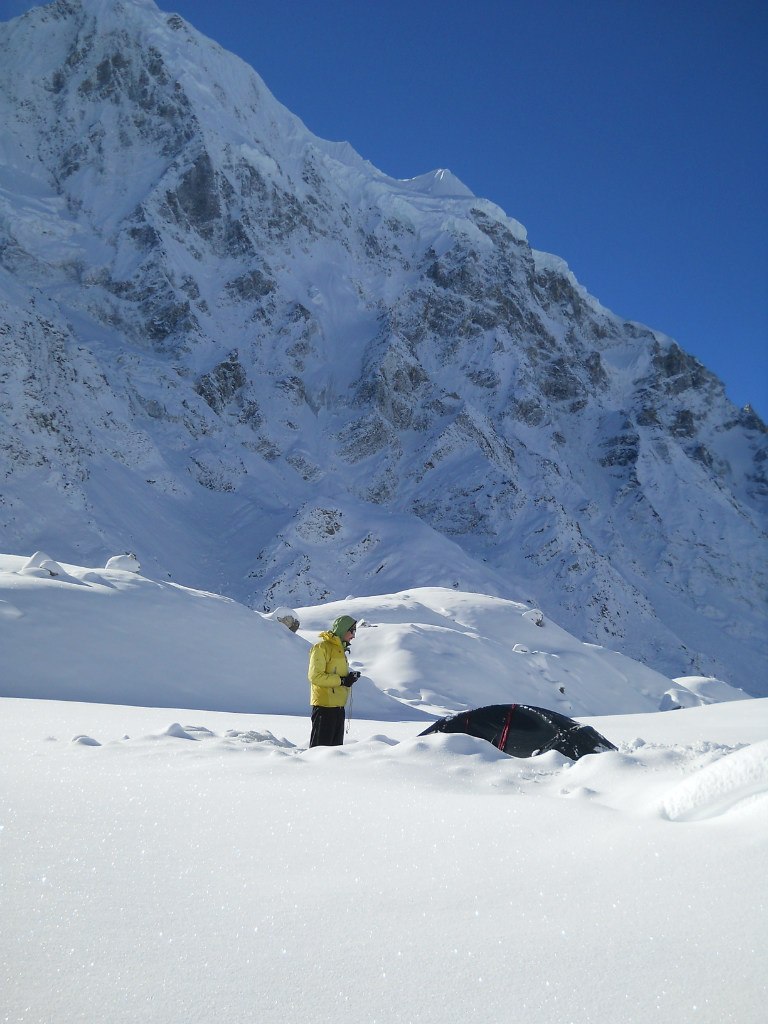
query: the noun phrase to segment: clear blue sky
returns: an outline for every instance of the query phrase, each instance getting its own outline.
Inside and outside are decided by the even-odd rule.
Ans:
[[[242,57],[262,75],[271,91],[321,138],[348,140],[360,154],[390,176],[411,177],[440,166],[452,169],[476,194],[491,199],[526,226],[532,246],[563,257],[584,286],[614,312],[668,333],[721,377],[736,404],[749,403],[768,420],[768,4],[763,0],[387,0],[381,3],[348,0],[161,0],[160,8],[177,11],[202,32]],[[9,18],[34,5],[23,0],[0,0],[0,18]]]

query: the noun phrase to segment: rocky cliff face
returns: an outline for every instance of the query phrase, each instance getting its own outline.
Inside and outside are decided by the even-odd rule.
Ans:
[[[0,336],[0,544],[11,552],[43,547],[61,560],[96,558],[124,547],[140,550],[142,565],[266,608],[438,583],[531,600],[586,640],[615,647],[670,674],[713,673],[752,692],[766,692],[766,428],[752,412],[731,406],[718,379],[667,337],[618,318],[587,294],[560,259],[530,250],[523,227],[443,170],[404,182],[385,177],[347,146],[317,139],[273,98],[253,70],[147,0],[58,0],[0,28]]]

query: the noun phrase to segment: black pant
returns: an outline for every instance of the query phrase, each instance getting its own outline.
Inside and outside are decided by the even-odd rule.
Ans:
[[[313,706],[311,713],[311,730],[310,747],[321,745],[339,745],[343,744],[345,717],[344,707],[327,707]]]

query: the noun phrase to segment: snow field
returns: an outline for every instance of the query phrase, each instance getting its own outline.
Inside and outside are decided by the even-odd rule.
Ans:
[[[518,1018],[543,1023],[601,1021],[607,1011],[621,1021],[759,1021],[765,992],[764,870],[768,780],[746,800],[739,799],[742,772],[729,768],[765,744],[735,748],[695,740],[664,751],[661,744],[622,742],[621,752],[590,756],[574,764],[559,755],[511,760],[481,741],[460,735],[414,736],[414,723],[356,723],[357,739],[341,749],[303,750],[307,721],[191,712],[186,725],[164,722],[162,710],[3,699],[0,758],[9,787],[0,799],[0,841],[4,866],[4,922],[9,1020],[209,1021],[214,1018],[276,1020],[479,1021],[499,1018],[513,1004]],[[708,821],[669,821],[669,808],[686,782],[703,795],[715,770],[721,781]],[[720,707],[674,712],[681,740],[697,734],[696,710],[706,710],[713,735]],[[768,725],[768,701],[751,701],[753,716]],[[664,716],[626,716],[625,732]],[[732,804],[722,803],[723,780],[733,775]],[[71,742],[86,734],[101,747]]]
[[[748,700],[720,680],[676,679],[675,694],[699,705],[678,711],[588,716],[587,711],[657,708],[674,683],[613,652],[577,641],[536,608],[434,587],[263,616],[215,595],[143,577],[135,560],[121,556],[103,569],[61,564],[39,551],[33,556],[0,556],[0,987],[7,1024],[93,1020],[179,1024],[295,1020],[440,1024],[519,1019],[528,1024],[686,1022],[756,1024],[764,1018],[768,937],[764,873],[768,839],[768,700]],[[432,716],[470,704],[521,699],[549,707],[561,684],[577,712],[620,748],[573,762],[555,752],[529,759],[509,758],[485,742],[458,734],[419,735]],[[347,609],[360,620],[351,658],[367,675],[356,686],[346,746],[308,751],[307,654],[318,631]],[[295,611],[302,628],[294,635],[273,616]]]

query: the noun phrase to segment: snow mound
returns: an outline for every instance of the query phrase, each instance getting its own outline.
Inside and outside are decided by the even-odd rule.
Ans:
[[[743,748],[705,767],[682,782],[663,799],[661,809],[664,816],[672,821],[694,821],[720,816],[748,798],[768,795],[768,739]]]
[[[257,743],[284,749],[295,749],[296,745],[284,737],[279,740],[270,730],[245,730],[229,729],[226,733],[227,739],[236,741],[246,746]]]
[[[659,710],[664,711],[688,708],[729,701],[750,699],[749,695],[742,690],[732,686],[719,679],[701,676],[688,676],[675,678],[675,686],[667,690],[663,695]]]
[[[105,568],[110,571],[115,570],[139,573],[141,568],[140,564],[135,554],[128,553],[111,557],[107,562]]]
[[[191,740],[195,741],[199,738],[188,731],[178,723],[172,723],[165,729],[156,735],[156,738],[169,737],[187,740]]]
[[[45,552],[37,551],[29,558],[19,571],[25,575],[38,576],[44,578],[47,576],[54,577],[65,575],[64,571],[59,563],[49,557]]]
[[[308,643],[303,637],[228,598],[139,575],[132,555],[117,556],[102,569],[65,565],[55,578],[43,567],[49,558],[38,552],[28,574],[21,571],[31,560],[0,554],[0,621],[3,625],[1,691],[3,696],[159,707],[309,716]],[[382,720],[419,717],[369,684],[356,686],[354,715]]]
[[[538,609],[531,609],[521,614],[523,618],[534,623],[536,625],[542,627],[544,626],[544,616],[542,611]]]
[[[634,661],[608,649],[583,643],[556,624],[540,610],[515,601],[456,590],[423,587],[382,596],[358,597],[319,606],[298,608],[303,630],[322,629],[339,614],[350,614],[358,620],[364,619],[374,628],[359,630],[351,649],[353,668],[361,668],[384,692],[436,716],[486,705],[516,703],[547,707],[574,718],[583,715],[657,711],[663,695],[673,681]]]
[[[267,618],[285,625],[291,632],[296,632],[300,627],[300,621],[294,609],[284,606],[280,606],[268,614]]]

